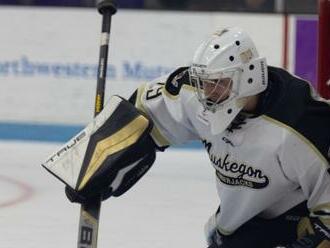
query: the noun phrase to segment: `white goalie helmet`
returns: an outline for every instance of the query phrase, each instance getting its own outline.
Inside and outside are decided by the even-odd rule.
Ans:
[[[218,134],[225,130],[238,113],[240,112],[247,102],[247,97],[258,94],[266,89],[268,81],[267,74],[267,65],[265,57],[260,57],[253,42],[247,33],[239,28],[235,27],[225,29],[215,33],[208,39],[200,45],[194,55],[193,61],[189,69],[190,82],[195,90],[198,99],[204,108],[204,114],[210,125],[212,134]]]

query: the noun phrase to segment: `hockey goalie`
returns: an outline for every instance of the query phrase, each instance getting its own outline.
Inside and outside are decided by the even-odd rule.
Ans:
[[[268,66],[265,58],[260,56],[250,36],[242,29],[234,27],[218,31],[213,34],[199,46],[189,66],[178,68],[168,75],[155,80],[138,88],[128,101],[116,96],[112,97],[101,113],[90,124],[59,151],[49,158],[43,166],[67,185],[66,193],[71,201],[83,202],[101,194],[105,200],[108,196],[119,196],[133,186],[153,164],[156,150],[164,150],[169,146],[197,139],[203,143],[215,173],[217,192],[221,202],[220,206],[210,218],[205,227],[207,248],[330,248],[330,102],[319,97],[310,84],[280,68]]]

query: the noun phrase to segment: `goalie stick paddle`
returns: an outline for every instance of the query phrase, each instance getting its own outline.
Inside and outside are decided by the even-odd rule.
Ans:
[[[97,82],[95,102],[94,116],[95,116],[102,111],[104,103],[104,94],[106,78],[107,64],[109,43],[111,22],[111,17],[115,14],[117,10],[116,5],[114,0],[97,0],[96,5],[99,12],[102,16],[102,25],[101,40],[99,58],[98,67]],[[78,248],[97,248],[97,241],[99,220],[101,205],[101,196],[94,201],[87,204],[82,204],[80,211],[79,229],[78,240]]]

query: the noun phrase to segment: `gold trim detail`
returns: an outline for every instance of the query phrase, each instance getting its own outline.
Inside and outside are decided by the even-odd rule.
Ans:
[[[182,88],[186,90],[195,92],[195,87],[194,87],[191,85],[184,84]]]
[[[167,91],[165,87],[164,86],[164,90],[162,92],[169,98],[173,100],[174,100],[178,99],[179,95],[173,95],[169,92]]]
[[[137,95],[136,99],[135,106],[136,107],[144,112],[145,112],[143,107],[142,105],[141,98],[143,93],[145,92],[146,84],[144,84],[140,86],[137,90]]]
[[[330,219],[326,219],[326,217],[319,217],[320,221],[327,227],[330,228]]]
[[[163,147],[161,146],[166,146],[170,145],[170,142],[162,135],[160,131],[156,126],[156,124],[155,124],[152,129],[151,133],[150,133],[153,139],[154,139],[158,146]],[[142,96],[142,95],[145,91],[146,85],[144,84],[138,88],[138,91],[135,106],[144,113],[148,116],[150,116],[144,106],[142,100],[141,102]]]
[[[310,210],[312,215],[310,216],[319,218],[322,223],[329,228],[330,228],[330,203],[325,203],[318,205]],[[323,211],[327,213],[329,214],[327,215],[318,215],[314,213],[318,211]]]
[[[330,241],[326,240],[324,240],[316,247],[319,248],[329,248],[330,246]]]
[[[97,226],[97,220],[91,215],[86,211],[84,210],[82,210],[82,214],[81,214],[83,218],[85,221],[86,222],[90,222],[91,225],[96,226]]]
[[[230,235],[234,232],[232,231],[228,231],[222,228],[218,227],[217,226],[218,231],[222,234],[226,236]]]
[[[155,140],[157,144],[158,145],[162,147],[162,146],[166,146],[170,145],[170,143],[161,133],[159,129],[155,126],[154,126],[151,132],[151,135]]]
[[[131,145],[135,143],[148,126],[148,121],[145,117],[141,115],[136,118],[124,127],[117,132],[110,136],[98,142],[93,153],[93,155],[89,164],[86,172],[79,186],[78,190],[81,190],[86,184],[89,180],[99,168],[107,157],[126,148]]]
[[[286,129],[297,136],[298,138],[311,148],[318,157],[322,160],[324,164],[328,164],[327,160],[315,146],[314,144],[313,144],[306,138],[301,134],[291,127],[281,122],[270,117],[266,115],[262,115],[263,118],[273,123]]]
[[[313,212],[314,212],[322,210],[328,210],[326,211],[330,212],[330,201],[329,203],[325,203],[318,205],[310,210],[312,211]]]
[[[311,234],[315,234],[315,233],[309,218],[307,217],[303,217],[299,222],[297,228],[297,237],[300,238],[306,235]]]

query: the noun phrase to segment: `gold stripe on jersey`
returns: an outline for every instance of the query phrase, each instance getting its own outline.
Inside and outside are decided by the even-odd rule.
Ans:
[[[290,132],[292,133],[307,145],[308,145],[320,159],[323,163],[327,165],[328,163],[327,159],[323,156],[321,152],[317,149],[313,143],[312,143],[306,138],[301,134],[298,132],[293,128],[283,123],[266,115],[262,115],[261,117],[262,117],[267,121],[271,122],[278,126],[282,127],[286,129]]]
[[[330,246],[330,241],[326,240],[323,240],[316,248],[329,248]]]
[[[297,228],[297,236],[299,239],[306,235],[310,234],[314,235],[315,233],[315,232],[309,218],[307,217],[303,217],[299,222]]]
[[[330,228],[330,202],[328,203],[321,204],[311,209],[311,217],[317,217],[321,220],[323,224],[329,228]]]
[[[156,142],[157,146],[162,147],[170,145],[170,142],[161,134],[160,130],[156,127],[156,123],[154,123],[154,125],[150,133],[151,136],[155,142]],[[146,109],[143,104],[142,97],[143,95],[146,91],[146,84],[144,84],[139,87],[137,91],[137,94],[135,106],[137,108],[147,115],[149,115]],[[161,91],[164,92],[165,90]]]
[[[164,88],[163,92],[165,96],[171,99],[171,100],[175,100],[179,98],[179,95],[173,95],[169,92],[165,89],[167,88]]]
[[[161,133],[158,128],[154,126],[151,132],[152,133],[150,133],[155,142],[156,142],[157,146],[162,147],[171,145],[170,144],[170,143]]]
[[[196,92],[195,91],[195,87],[194,87],[191,85],[185,84],[184,86],[183,84],[183,89],[190,91]]]
[[[147,114],[142,104],[141,98],[143,93],[145,92],[146,84],[144,84],[140,86],[137,90],[137,94],[135,103],[135,107],[142,111],[146,114]]]
[[[232,234],[233,232],[232,230],[231,232],[224,229],[220,227],[217,227],[218,230],[222,235],[226,235],[227,236]]]
[[[325,217],[319,217],[320,221],[328,228],[330,229],[330,219],[328,219]]]
[[[310,210],[313,212],[322,211],[327,211],[325,212],[329,213],[329,217],[330,215],[330,201],[329,203],[325,203],[318,205]]]

